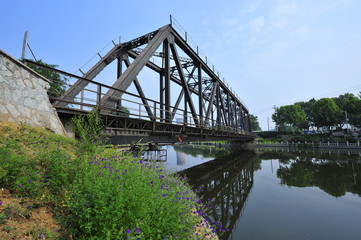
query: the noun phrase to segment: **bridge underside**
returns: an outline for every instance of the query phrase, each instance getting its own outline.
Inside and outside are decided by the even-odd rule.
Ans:
[[[168,123],[145,120],[108,114],[104,115],[100,114],[107,134],[112,144],[121,144],[144,143],[150,142],[159,143],[195,142],[196,141],[214,141],[227,140],[237,142],[249,142],[255,138],[251,135],[237,133],[231,130],[221,129],[200,128],[183,125],[177,125]],[[65,124],[74,116],[80,114],[87,114],[87,112],[80,112],[75,110],[65,109],[57,109],[59,117]]]

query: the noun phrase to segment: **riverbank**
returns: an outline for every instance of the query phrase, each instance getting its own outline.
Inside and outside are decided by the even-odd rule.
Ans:
[[[105,239],[135,239],[145,237],[149,239],[168,239],[176,237],[180,239],[216,239],[214,227],[204,223],[203,205],[195,193],[191,191],[186,181],[167,171],[155,163],[144,162],[137,157],[124,151],[92,145],[85,145],[81,142],[54,134],[46,130],[20,125],[0,123],[0,183],[1,187],[0,204],[0,239]],[[45,219],[51,219],[53,224],[41,224]]]
[[[361,150],[361,144],[360,142],[354,143],[348,143],[350,142],[342,143],[337,142],[335,143],[330,142],[324,143],[319,143],[321,142],[316,143],[312,142],[281,142],[277,143],[251,143],[247,144],[247,147],[253,147],[274,148],[306,148],[327,149],[338,149]]]

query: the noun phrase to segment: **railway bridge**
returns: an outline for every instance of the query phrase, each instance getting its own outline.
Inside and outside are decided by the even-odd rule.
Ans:
[[[49,96],[61,119],[66,122],[70,117],[76,114],[84,114],[95,109],[100,112],[102,119],[113,143],[128,143],[134,141],[175,142],[182,141],[219,140],[250,141],[255,137],[251,134],[249,112],[246,106],[230,88],[209,63],[207,57],[201,57],[197,46],[195,50],[190,46],[187,36],[183,37],[169,24],[149,33],[128,41],[116,43],[112,41],[112,47],[104,56],[98,53],[99,59],[87,72],[80,70],[82,76],[76,75],[40,64],[28,59],[22,59],[27,63],[56,72],[67,79],[66,90],[60,93],[49,91]],[[105,84],[103,72],[113,71],[114,78]]]

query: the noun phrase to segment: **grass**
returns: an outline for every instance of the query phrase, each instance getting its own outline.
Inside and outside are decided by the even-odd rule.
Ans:
[[[59,136],[42,129],[31,128],[27,126],[10,124],[0,124],[0,185],[4,192],[0,196],[0,239],[12,239],[33,237],[28,239],[168,239],[176,238],[181,239],[200,239],[211,238],[215,230],[202,218],[204,206],[199,198],[191,191],[185,180],[165,170],[155,163],[145,162],[130,154],[112,149],[87,145],[84,151],[84,145],[72,139]],[[34,223],[37,215],[42,213],[40,221],[46,218],[53,218],[45,225],[37,224],[25,229],[26,224]],[[200,231],[199,225],[201,221],[205,230]]]

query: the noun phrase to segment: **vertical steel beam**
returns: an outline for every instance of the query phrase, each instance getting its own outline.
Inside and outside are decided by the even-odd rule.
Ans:
[[[246,130],[245,117],[245,113],[243,109],[242,110],[242,116],[241,114],[242,120],[242,124],[243,130],[247,131]]]
[[[228,90],[227,93],[227,117],[229,122],[228,126],[229,124],[229,127],[233,127],[232,124],[233,126],[233,122],[231,118],[231,114],[230,101],[230,95]]]
[[[220,93],[219,89],[220,89],[219,85],[217,85],[216,94],[216,103],[217,117],[216,122],[218,127],[219,127],[221,122],[219,121],[221,121],[220,114],[221,113],[220,110]]]
[[[248,131],[251,132],[252,131],[251,128],[250,119],[250,115],[247,111],[247,117]]]
[[[210,104],[211,115],[211,119],[212,125],[210,126],[214,127],[214,117],[213,104],[213,100],[211,106]]]
[[[159,78],[160,82],[160,121],[163,122],[164,118],[164,73],[162,72],[158,75],[160,75],[160,80]]]
[[[237,116],[238,118],[237,113],[238,115],[237,108],[237,102],[234,101],[234,118],[235,126],[234,126],[237,130],[238,131],[239,126]]]
[[[122,67],[123,55],[122,55],[118,57],[117,60],[117,80],[122,74]]]
[[[220,91],[220,87],[219,90],[219,94],[220,106],[221,116],[223,116],[223,123],[227,126],[229,126],[229,120],[227,118],[226,112],[224,104],[222,95]]]
[[[187,100],[188,99],[184,98],[184,110],[183,121],[185,125],[187,125],[188,111],[187,104]]]
[[[198,68],[198,99],[199,107],[198,105],[199,111],[198,110],[199,115],[199,125],[202,126],[203,124],[203,97],[202,80],[202,65],[203,64],[199,63]]]
[[[118,57],[117,60],[117,79],[121,77],[120,76],[122,75],[122,60],[123,62],[122,57],[124,56],[122,55]],[[117,109],[120,109],[122,102],[121,104],[121,99],[118,99],[117,104]]]

